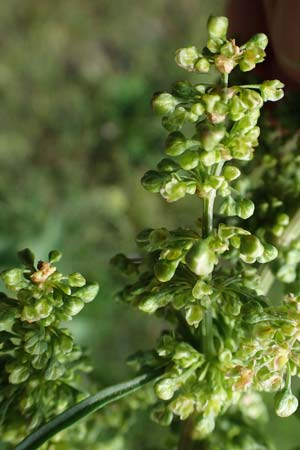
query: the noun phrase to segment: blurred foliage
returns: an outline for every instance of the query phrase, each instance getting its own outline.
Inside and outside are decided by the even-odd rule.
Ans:
[[[125,358],[139,347],[146,348],[152,344],[160,324],[113,301],[113,295],[121,281],[109,266],[109,260],[116,252],[135,252],[134,236],[142,227],[171,226],[178,222],[184,224],[190,221],[189,214],[197,217],[198,204],[193,201],[171,208],[158,198],[145,193],[139,183],[140,176],[153,164],[161,150],[164,137],[159,122],[151,112],[150,99],[154,91],[163,90],[172,82],[184,76],[173,62],[175,48],[203,41],[208,14],[222,14],[225,0],[154,0],[150,1],[68,0],[9,0],[0,3],[0,100],[0,162],[1,166],[0,189],[0,244],[1,266],[7,268],[14,264],[16,251],[29,245],[41,259],[52,248],[63,248],[65,256],[62,269],[70,272],[79,270],[101,283],[101,294],[72,325],[79,341],[88,348],[95,366],[95,379],[103,385],[124,379],[129,373],[124,363]],[[160,428],[150,423],[145,414],[126,440],[129,449],[154,448],[163,434]],[[285,421],[278,426],[285,430],[286,442],[289,429]]]

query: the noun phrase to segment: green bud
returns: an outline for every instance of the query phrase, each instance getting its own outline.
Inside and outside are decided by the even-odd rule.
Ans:
[[[193,71],[194,69],[195,64],[200,56],[199,52],[195,46],[190,46],[192,47],[182,48],[176,51],[175,60],[178,66],[179,66],[189,71]]]
[[[193,438],[196,439],[203,439],[209,435],[214,430],[215,426],[215,420],[213,415],[211,414],[210,414],[203,417],[199,420],[196,423],[195,427],[193,431]]]
[[[264,251],[264,248],[260,241],[256,236],[252,235],[242,235],[241,238],[240,248],[240,252],[245,255],[256,258],[262,256]]]
[[[85,279],[80,273],[76,272],[74,272],[68,276],[68,282],[71,287],[81,287],[85,285],[86,284],[86,280]]]
[[[194,411],[194,401],[192,396],[184,395],[180,395],[171,402],[169,406],[170,406],[171,411],[176,415],[180,416],[181,421],[182,420],[186,420]]]
[[[48,259],[51,264],[54,263],[59,262],[62,257],[62,253],[56,250],[51,250],[48,255]]]
[[[199,163],[199,155],[197,151],[195,151],[187,150],[185,153],[178,157],[178,162],[181,167],[185,170],[189,170],[193,169],[197,167]]]
[[[173,156],[177,156],[181,155],[187,148],[186,139],[185,137],[181,132],[177,131],[176,132],[170,133],[166,141],[165,151],[167,155]]]
[[[214,111],[216,105],[221,99],[221,98],[219,94],[205,94],[204,96],[203,94],[202,100],[204,103],[207,111],[211,113],[212,112]]]
[[[199,361],[199,358],[205,358],[199,352],[194,349],[191,345],[184,342],[180,342],[182,343],[177,344],[173,358],[174,361],[178,362],[179,365],[183,368],[187,368],[191,366],[195,363]]]
[[[221,54],[216,56],[214,62],[215,62],[215,66],[218,71],[223,74],[230,74],[234,68],[236,63],[234,59],[230,57],[225,56]]]
[[[236,179],[240,176],[241,172],[240,171],[237,167],[229,165],[226,165],[223,170],[223,175],[227,182],[228,181],[232,181]]]
[[[24,307],[21,314],[21,320],[24,321],[31,323],[47,317],[50,315],[53,309],[53,305],[50,304],[48,299],[47,298],[43,298],[39,300],[33,305],[28,305],[24,306]]]
[[[220,152],[216,149],[213,150],[209,152],[205,151],[204,151],[199,154],[199,159],[205,166],[209,167],[216,163],[217,162],[219,162],[221,158]]]
[[[247,219],[253,215],[255,207],[254,203],[251,200],[247,199],[243,199],[237,202],[237,208],[236,213],[238,216],[239,217],[243,219]]]
[[[263,50],[267,47],[268,43],[268,37],[263,33],[257,33],[249,39],[247,43],[244,45],[247,47],[245,48],[254,46],[259,48]]]
[[[254,109],[261,108],[263,104],[263,100],[259,93],[254,90],[245,88],[241,89],[240,97],[241,101],[250,109]]]
[[[65,371],[65,366],[56,361],[52,360],[51,360],[45,372],[44,376],[46,380],[57,380],[63,376]]]
[[[264,247],[264,251],[262,255],[263,256],[258,257],[257,260],[260,263],[266,263],[270,262],[275,259],[276,259],[278,255],[278,251],[276,247],[270,244],[265,244]]]
[[[191,112],[197,116],[199,117],[200,116],[204,114],[205,110],[203,104],[198,102],[199,103],[194,103],[191,108]]]
[[[199,128],[200,134],[200,142],[205,151],[212,151],[216,146],[216,145],[220,143],[224,137],[226,132],[226,128],[222,126],[202,126]]]
[[[173,396],[175,392],[177,389],[176,381],[174,379],[168,378],[163,378],[156,383],[154,387],[155,394],[162,400],[170,400]]]
[[[186,310],[186,320],[189,325],[195,327],[196,329],[201,321],[202,321],[204,313],[203,314],[203,309],[201,306],[197,305],[193,305]]]
[[[207,58],[202,57],[198,59],[194,66],[196,71],[202,73],[208,73],[210,69],[210,64]]]
[[[159,260],[154,266],[154,272],[157,279],[162,282],[166,282],[172,279],[179,263],[179,261]]]
[[[181,168],[180,167],[174,160],[168,158],[164,158],[158,163],[157,168],[160,172],[172,173],[173,172]]]
[[[225,39],[226,37],[229,21],[228,23],[228,18],[223,16],[210,16],[208,20],[207,26],[209,37],[215,39]]]
[[[262,83],[261,88],[261,94],[264,101],[277,101],[281,99],[284,95],[283,89],[284,85],[283,83],[278,80],[267,80]]]
[[[171,180],[166,183],[165,184],[160,190],[160,193],[164,199],[165,199],[169,202],[173,202],[177,201],[182,198],[186,195],[186,188],[185,183],[177,180],[177,178],[172,178]]]
[[[221,50],[220,49],[224,42],[223,39],[219,39],[210,38],[207,42],[207,46],[208,50],[212,53],[217,53]]]
[[[163,127],[170,132],[176,131],[179,130],[187,119],[188,113],[184,107],[182,107],[178,106],[171,115],[167,117],[163,117],[162,122]]]
[[[98,293],[99,289],[99,284],[97,283],[92,283],[82,288],[77,290],[75,296],[80,299],[85,303],[88,303],[94,300]]]
[[[288,417],[294,413],[295,413],[298,408],[298,400],[296,396],[294,396],[290,389],[291,388],[286,388],[276,394],[274,400],[275,411],[278,416],[283,418]]]
[[[160,94],[155,94],[152,100],[152,104],[154,112],[158,114],[158,115],[167,116],[171,114],[175,109],[179,102],[175,97],[168,93],[158,93]]]
[[[239,97],[238,95],[234,95],[230,100],[229,105],[229,109],[230,119],[234,121],[240,120],[244,116],[246,111],[247,111],[247,107],[246,106]]]
[[[210,274],[213,270],[214,266],[217,262],[217,258],[215,254],[209,247],[206,241],[202,240],[198,240],[189,251],[186,256],[186,263],[191,270],[198,276],[206,276]]]
[[[163,177],[158,172],[151,170],[147,172],[146,172],[142,178],[141,181],[142,184],[145,189],[150,192],[155,193],[159,192],[163,182]]]
[[[276,223],[279,225],[283,226],[287,226],[289,224],[290,220],[289,216],[288,215],[284,213],[280,213],[276,218]]]

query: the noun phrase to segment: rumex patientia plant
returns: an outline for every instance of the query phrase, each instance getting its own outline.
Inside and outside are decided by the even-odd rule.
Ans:
[[[168,202],[180,201],[187,195],[195,195],[199,200],[200,218],[194,217],[194,226],[169,230],[165,228],[143,230],[138,236],[139,257],[131,258],[119,253],[112,262],[130,281],[118,295],[119,299],[148,314],[154,314],[164,318],[168,325],[159,338],[156,348],[147,352],[139,351],[128,362],[140,373],[135,379],[89,397],[44,425],[15,448],[21,450],[37,448],[59,431],[95,410],[138,389],[154,379],[154,397],[149,395],[152,419],[162,425],[171,427],[173,435],[172,448],[196,448],[233,450],[272,449],[272,445],[258,426],[266,419],[266,407],[260,393],[273,393],[275,411],[279,417],[288,417],[298,410],[298,401],[292,390],[292,377],[300,375],[300,290],[298,285],[300,256],[299,235],[299,209],[284,200],[289,196],[286,173],[293,173],[295,185],[297,166],[290,154],[283,158],[278,154],[260,156],[261,167],[255,167],[255,152],[260,132],[258,122],[264,102],[280,100],[283,96],[283,84],[277,80],[268,80],[258,84],[235,85],[229,82],[232,70],[247,72],[264,60],[268,37],[258,33],[242,46],[227,37],[228,20],[224,17],[210,17],[208,21],[208,42],[201,52],[194,46],[177,50],[175,60],[182,69],[199,74],[214,70],[218,75],[216,83],[180,81],[174,84],[171,91],[155,94],[152,102],[154,111],[162,117],[162,125],[167,131],[164,158],[142,178],[142,184],[150,192],[157,193]],[[3,346],[8,345],[8,350],[0,357],[5,359],[3,384],[12,397],[23,382],[27,391],[34,390],[36,377],[56,384],[49,391],[54,398],[62,380],[75,377],[74,370],[82,370],[81,354],[74,350],[69,332],[56,326],[80,310],[83,304],[94,297],[97,289],[95,285],[83,287],[85,281],[79,273],[64,277],[56,272],[51,263],[41,263],[35,268],[30,253],[26,252],[25,271],[17,269],[2,274],[7,287],[17,292],[17,299],[3,298],[2,328]],[[31,428],[35,428],[80,399],[69,392],[67,400],[46,402],[49,413],[36,417],[37,405],[27,402],[18,397],[20,412],[34,410]],[[275,276],[288,287],[281,301],[274,302],[269,292]],[[251,182],[251,164],[255,173],[263,176],[268,192],[264,192],[264,183],[245,183],[244,171]],[[44,398],[41,392],[38,402]],[[55,354],[56,341],[59,349]]]

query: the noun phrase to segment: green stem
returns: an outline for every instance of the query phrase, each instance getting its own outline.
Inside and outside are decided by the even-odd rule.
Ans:
[[[160,376],[163,372],[164,368],[161,368],[137,377],[127,382],[116,385],[102,390],[68,409],[35,431],[16,446],[14,450],[36,450],[56,434],[60,431],[70,426],[79,420],[93,412],[98,410],[110,403],[122,398],[136,391],[146,384]]]

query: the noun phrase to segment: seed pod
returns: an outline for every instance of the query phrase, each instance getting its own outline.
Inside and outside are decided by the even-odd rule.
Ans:
[[[177,64],[177,65],[189,71],[193,71],[196,62],[200,56],[200,54],[195,46],[190,46],[192,47],[182,48],[176,51],[175,60]]]
[[[170,400],[173,396],[178,387],[177,388],[176,382],[177,381],[171,378],[163,378],[156,383],[154,387],[155,394],[162,400]]]
[[[276,394],[274,400],[275,411],[278,416],[283,418],[288,417],[294,413],[295,413],[298,408],[298,401],[297,397],[294,396],[290,388],[286,388]]]
[[[206,295],[211,295],[213,291],[211,286],[207,283],[201,279],[197,281],[193,288],[192,293],[194,298],[199,299]]]
[[[173,160],[168,158],[164,158],[158,163],[157,168],[160,172],[163,172],[170,173],[174,172],[180,168],[179,164],[178,164]]]
[[[177,132],[170,133],[166,141],[165,151],[167,155],[174,156],[178,156],[182,154],[186,150],[187,146],[185,137],[181,132],[177,131]]]
[[[208,73],[210,69],[210,64],[207,58],[202,57],[198,59],[195,64],[194,67],[197,72],[204,73]]]
[[[170,94],[165,92],[166,93],[159,93],[154,95],[152,101],[152,105],[154,112],[158,114],[158,115],[167,116],[171,114],[172,113],[179,102],[177,99]]]
[[[255,207],[254,203],[251,200],[247,199],[241,199],[243,200],[239,200],[236,205],[236,213],[239,217],[243,219],[247,219],[253,215]]]
[[[180,416],[181,421],[182,420],[186,420],[194,411],[194,401],[192,396],[184,395],[180,395],[171,402],[169,406],[173,414]]]
[[[263,33],[257,33],[248,40],[246,44],[245,43],[246,48],[253,47],[257,47],[263,50],[267,47],[268,43],[268,37]]]
[[[10,373],[9,378],[9,382],[12,384],[19,384],[24,382],[28,379],[30,375],[30,371],[28,366],[24,365],[19,365],[21,366],[15,366],[11,372]]]
[[[172,178],[171,180],[166,183],[165,184],[160,190],[160,193],[164,199],[165,199],[169,202],[173,202],[177,201],[182,198],[186,195],[186,188],[185,183],[177,180],[177,178]]]
[[[240,171],[237,167],[229,165],[226,165],[223,170],[223,174],[224,178],[228,181],[232,181],[236,179],[240,176],[241,172]]]
[[[278,80],[266,80],[268,81],[264,81],[261,85],[261,94],[264,101],[277,101],[281,99],[284,95],[283,89],[284,85],[283,83]]]
[[[181,167],[185,170],[191,170],[197,167],[199,163],[199,155],[197,151],[195,151],[187,150],[185,153],[178,157],[178,162]]]
[[[217,39],[225,39],[226,37],[229,21],[228,23],[228,18],[223,16],[210,16],[207,23],[207,27],[208,33],[210,38]]]
[[[142,178],[141,181],[142,184],[145,189],[150,192],[155,193],[159,192],[160,189],[163,183],[163,176],[158,172],[151,170],[147,172],[146,172]]]
[[[276,259],[278,255],[278,251],[276,247],[270,244],[264,244],[264,251],[262,255],[263,256],[258,257],[257,260],[260,263],[266,263],[270,262],[275,259]]]
[[[172,87],[172,94],[177,97],[186,98],[190,98],[194,96],[197,92],[192,84],[188,81],[179,81],[175,83],[174,83]]]
[[[86,280],[85,279],[80,273],[76,272],[74,272],[68,276],[68,282],[71,287],[81,287],[85,285],[86,284]]]
[[[202,146],[205,151],[212,151],[216,146],[216,145],[220,143],[224,137],[225,136],[226,128],[222,126],[211,126],[205,125],[207,126],[203,126],[199,127],[200,135],[199,139]]]
[[[188,308],[187,308],[185,317],[187,322],[190,326],[194,326],[196,328],[198,327],[200,322],[202,321],[203,317],[204,314],[203,309],[200,305],[194,305]]]
[[[91,283],[82,288],[77,290],[75,294],[77,298],[81,299],[84,303],[88,303],[94,300],[98,293],[99,289],[99,284],[97,283]]]
[[[159,260],[154,266],[154,272],[157,279],[162,282],[166,282],[172,279],[179,263],[178,259],[177,261]]]
[[[260,241],[256,236],[252,235],[243,235],[241,237],[240,252],[245,255],[256,258],[262,256],[263,252],[264,252],[264,248]]]
[[[209,247],[207,241],[199,240],[189,251],[186,256],[186,263],[191,270],[198,276],[206,276],[210,274],[213,270],[214,266],[217,262],[217,258],[215,254]]]

